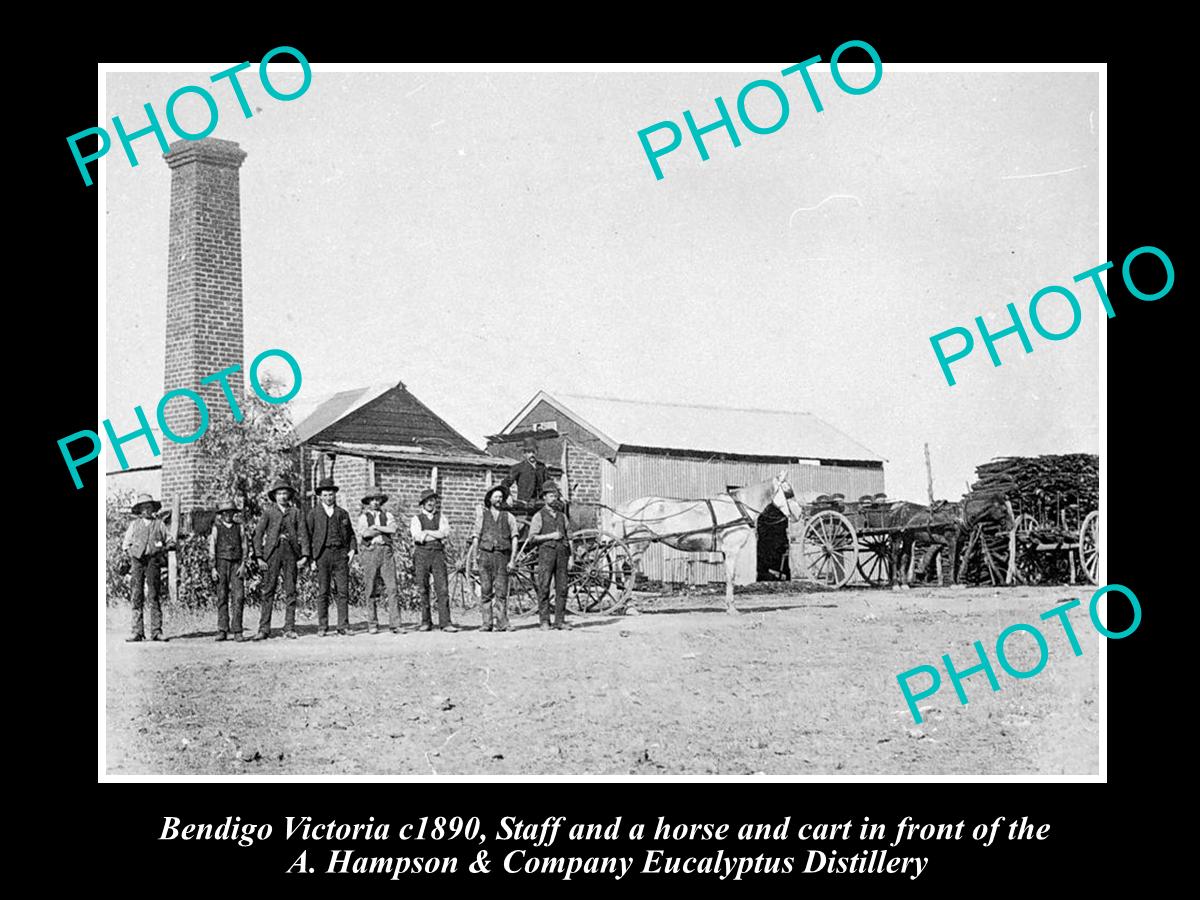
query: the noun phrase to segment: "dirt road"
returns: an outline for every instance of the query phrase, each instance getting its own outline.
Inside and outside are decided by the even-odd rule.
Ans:
[[[727,616],[718,597],[655,601],[636,616],[574,618],[570,632],[543,632],[527,617],[510,633],[479,633],[475,613],[459,614],[464,632],[369,635],[353,607],[354,635],[318,639],[311,621],[301,620],[301,640],[214,644],[211,621],[201,630],[184,630],[167,609],[168,644],[124,644],[126,609],[108,611],[106,761],[108,774],[399,774],[478,775],[533,774],[1095,774],[1098,770],[1098,639],[1087,618],[1085,589],[1058,587],[996,590],[949,588],[906,592],[852,591],[739,596],[740,617]],[[1019,682],[996,667],[1002,690],[993,694],[983,673],[964,681],[970,703],[962,707],[944,673],[942,691],[925,702],[925,723],[915,726],[897,685],[897,674],[948,653],[961,670],[977,663],[970,645],[980,639],[992,655],[1000,630],[1017,622],[1040,624],[1049,644],[1049,662],[1040,674]],[[1039,614],[1076,595],[1085,603],[1071,614],[1084,653],[1075,658],[1058,622],[1038,623]],[[1037,656],[1031,639],[1018,634],[1007,647],[1013,667],[1031,668]]]

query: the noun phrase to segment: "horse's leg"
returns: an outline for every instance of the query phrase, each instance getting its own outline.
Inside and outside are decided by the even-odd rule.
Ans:
[[[727,533],[720,542],[725,562],[726,588],[726,612],[730,615],[739,615],[734,603],[734,584],[735,572],[742,553],[745,548],[749,543],[749,531],[743,536],[736,531],[732,534]]]

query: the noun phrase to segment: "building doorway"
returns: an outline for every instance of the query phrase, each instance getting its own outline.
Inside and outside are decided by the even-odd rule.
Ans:
[[[757,525],[757,581],[790,581],[788,517],[773,504],[767,506],[758,518]]]

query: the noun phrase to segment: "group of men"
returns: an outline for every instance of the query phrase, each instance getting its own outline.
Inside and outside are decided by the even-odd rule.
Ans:
[[[356,529],[347,511],[335,503],[339,487],[328,477],[317,484],[317,504],[305,514],[294,503],[294,493],[288,482],[280,480],[267,492],[268,502],[251,535],[245,535],[232,499],[221,502],[208,541],[217,598],[217,641],[261,641],[270,638],[274,602],[281,579],[285,601],[284,638],[296,639],[297,575],[308,564],[318,578],[317,636],[349,634],[349,564],[358,554],[365,582],[369,634],[379,634],[376,588],[381,581],[387,598],[389,632],[402,634],[393,543],[399,526],[383,506],[389,498],[378,486],[365,493]],[[557,487],[536,457],[536,444],[528,440],[523,447],[524,458],[499,485],[488,489],[477,512],[467,555],[476,552],[480,574],[482,631],[512,631],[507,614],[508,576],[513,572],[521,542],[521,525],[512,512],[533,513],[524,540],[538,553],[535,572],[541,629],[564,629],[571,530]],[[420,614],[419,631],[433,631],[430,582],[437,605],[437,631],[457,632],[450,616],[446,546],[453,529],[440,508],[440,494],[431,488],[422,492],[408,528],[413,542],[412,571]],[[170,542],[158,514],[162,503],[141,494],[131,509],[135,517],[126,531],[122,546],[129,559],[133,613],[129,642],[144,641],[143,606],[150,605],[151,641],[165,641],[159,597],[160,565]],[[244,567],[251,554],[258,560],[262,574],[259,623],[252,637],[243,635]],[[331,598],[337,610],[336,631],[330,628],[329,613]],[[550,581],[555,587],[554,622],[551,626]]]

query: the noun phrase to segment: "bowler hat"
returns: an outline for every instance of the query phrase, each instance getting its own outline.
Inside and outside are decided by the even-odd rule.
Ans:
[[[548,480],[542,485],[541,493],[543,496],[549,493],[560,494],[559,486],[552,480]]]
[[[152,512],[156,512],[160,510],[162,506],[161,502],[154,500],[150,494],[146,493],[142,493],[137,496],[136,500],[131,509],[132,513],[138,514],[141,506],[148,504],[152,505]]]
[[[364,504],[375,498],[380,498],[385,504],[389,497],[389,495],[384,492],[379,485],[373,485],[363,497],[362,501]]]
[[[536,452],[538,448],[536,439],[527,436],[522,442],[522,452],[531,450]]]
[[[497,492],[501,493],[502,497],[502,502],[508,499],[508,490],[501,485],[496,485],[487,489],[483,497],[483,503],[485,507],[490,507],[490,499],[493,494]]]
[[[220,501],[217,508],[217,512],[232,511],[236,513],[240,510],[232,497],[227,497]]]
[[[316,492],[319,493],[326,490],[331,490],[336,492],[340,489],[336,485],[331,477],[326,477],[320,481],[316,488]]]
[[[418,505],[422,505],[428,500],[432,498],[440,498],[440,494],[434,489],[426,489],[421,494],[418,501]]]
[[[277,492],[281,490],[287,490],[294,495],[294,491],[290,484],[282,478],[279,478],[267,493],[268,498],[274,500]]]

